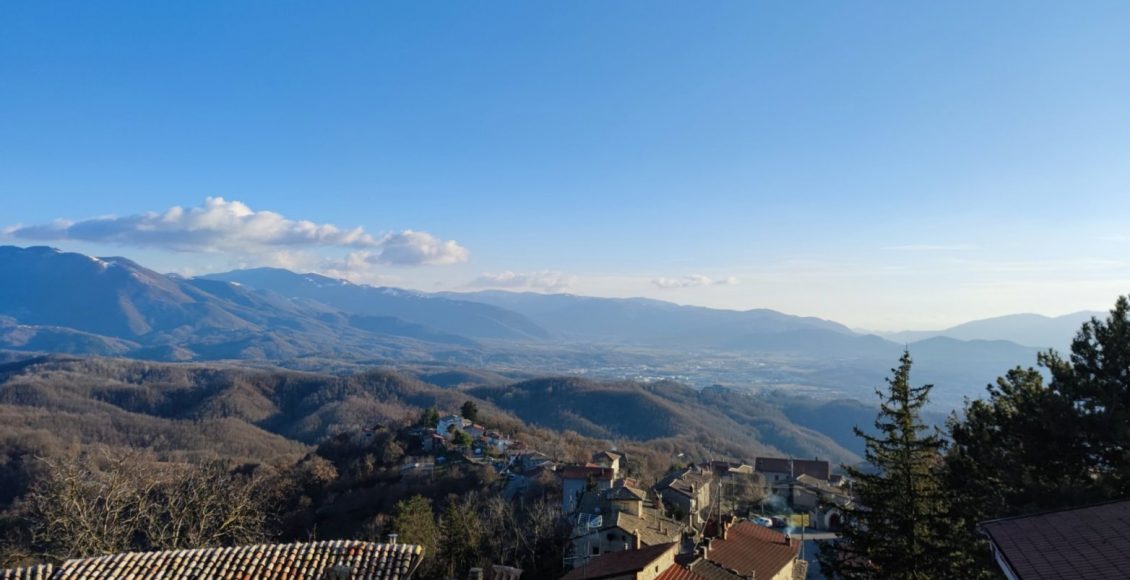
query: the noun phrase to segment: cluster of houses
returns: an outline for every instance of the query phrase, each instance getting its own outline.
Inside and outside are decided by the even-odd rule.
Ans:
[[[562,509],[572,526],[563,564],[570,571],[565,578],[630,578],[672,580],[792,579],[805,577],[808,563],[801,557],[800,528],[834,531],[840,526],[842,509],[852,504],[850,485],[832,472],[828,460],[781,457],[757,457],[752,464],[718,461],[690,465],[672,471],[651,486],[643,486],[626,471],[624,455],[614,450],[595,452],[586,463],[560,465],[545,455],[459,415],[442,416],[434,428],[415,428],[422,449],[438,462],[456,451],[469,461],[491,462],[508,480],[505,493],[510,498],[538,474],[553,473],[561,483]],[[418,463],[434,459],[407,458]]]
[[[471,448],[479,450],[490,450],[499,454],[506,453],[515,442],[497,431],[488,429],[459,415],[449,415],[440,418],[435,428],[422,429],[420,433],[422,448],[428,452],[438,452],[454,448],[457,434],[461,433],[466,435],[471,442]]]
[[[852,501],[842,477],[832,475],[829,461],[770,457],[756,458],[754,465],[717,461],[673,471],[647,490],[623,472],[623,455],[609,450],[594,454],[588,463],[562,466],[557,472],[562,482],[562,508],[574,525],[564,564],[574,570],[565,578],[647,578],[676,579],[803,578],[808,564],[797,557],[800,545],[787,534],[793,524],[833,530],[840,524],[840,510]],[[747,511],[751,502],[762,512],[777,516],[740,520],[735,512],[739,503],[727,498],[742,489]]]

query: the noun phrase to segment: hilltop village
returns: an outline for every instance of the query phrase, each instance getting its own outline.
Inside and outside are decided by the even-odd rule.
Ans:
[[[650,485],[642,483],[625,454],[612,450],[598,450],[584,463],[557,462],[518,439],[511,438],[460,415],[427,418],[408,431],[424,454],[406,456],[403,471],[427,473],[456,461],[491,466],[505,482],[501,490],[506,499],[515,497],[534,481],[555,481],[553,493],[560,495],[560,516],[566,527],[561,566],[569,580],[625,577],[675,579],[805,578],[812,556],[800,553],[805,534],[827,537],[841,526],[842,509],[853,504],[849,484],[827,460],[784,457],[756,457],[751,464],[718,460],[676,467]]]

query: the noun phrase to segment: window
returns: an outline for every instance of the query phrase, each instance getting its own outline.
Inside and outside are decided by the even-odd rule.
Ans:
[[[594,555],[598,555],[600,554],[600,550],[599,546],[593,546],[592,549],[592,554]]]

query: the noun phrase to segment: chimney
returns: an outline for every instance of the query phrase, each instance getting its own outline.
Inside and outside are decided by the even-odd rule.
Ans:
[[[394,546],[397,544],[398,534],[394,532],[395,533],[392,533],[388,534],[388,544]]]
[[[784,535],[784,541],[785,545],[790,546],[792,545],[792,539],[790,534],[786,532]]]
[[[641,538],[638,528],[633,531],[633,539],[634,549],[637,550],[641,549]]]
[[[484,573],[483,568],[475,567],[470,569],[468,576],[468,580],[484,580]]]
[[[712,538],[707,537],[704,542],[702,546],[703,559],[709,559],[709,553],[711,545]]]

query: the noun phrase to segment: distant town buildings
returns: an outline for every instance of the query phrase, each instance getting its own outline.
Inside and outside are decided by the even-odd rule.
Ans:
[[[754,579],[777,580],[801,580],[806,576],[808,564],[799,558],[800,542],[783,533],[747,522],[736,522],[730,518],[716,521],[709,530],[711,534],[697,550],[687,552],[679,541],[647,545],[595,555],[563,576],[562,580],[743,580]]]

